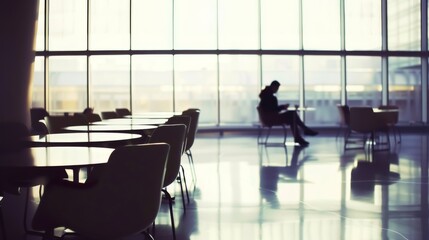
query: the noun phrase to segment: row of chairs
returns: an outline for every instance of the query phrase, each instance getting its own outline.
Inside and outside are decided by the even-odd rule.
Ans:
[[[115,149],[110,158],[108,164],[102,167],[93,169],[85,183],[70,184],[70,182],[63,181],[49,186],[43,196],[33,221],[33,227],[37,230],[42,230],[52,235],[52,229],[61,226],[67,227],[87,237],[98,239],[109,239],[123,236],[147,229],[154,222],[160,202],[159,193],[163,192],[169,203],[173,239],[176,239],[171,195],[166,188],[177,181],[180,185],[184,209],[186,212],[184,189],[189,203],[189,198],[184,169],[181,163],[182,156],[186,153],[190,162],[193,178],[196,177],[191,150],[197,130],[200,109],[187,109],[181,115],[171,117],[164,125],[160,125],[151,135],[147,144],[126,146]],[[163,163],[165,167],[165,172],[160,173]],[[145,235],[151,237],[149,231],[143,231]],[[140,171],[142,174],[133,174]]]

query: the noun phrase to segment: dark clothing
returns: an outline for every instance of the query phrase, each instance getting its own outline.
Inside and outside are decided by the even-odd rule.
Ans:
[[[260,100],[259,107],[264,119],[269,122],[268,125],[285,124],[290,125],[291,130],[294,136],[295,140],[301,140],[302,138],[299,131],[296,126],[298,126],[304,129],[308,129],[301,120],[296,111],[289,111],[280,112],[285,109],[284,106],[279,105],[277,98],[274,94],[273,90],[267,85],[259,94]]]
[[[278,113],[285,108],[282,108],[284,107],[278,105],[278,101],[276,96],[274,96],[274,92],[272,90],[269,86],[266,86],[265,89],[262,90],[259,95],[260,99],[260,103],[259,105],[262,111],[268,113],[268,112],[273,113],[273,112]]]

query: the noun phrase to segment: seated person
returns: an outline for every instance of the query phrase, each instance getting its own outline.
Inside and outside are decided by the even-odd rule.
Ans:
[[[273,80],[270,85],[265,87],[259,94],[260,100],[259,106],[262,114],[266,114],[271,116],[272,121],[282,123],[289,125],[291,130],[294,137],[295,142],[302,146],[307,146],[309,143],[302,137],[298,127],[302,129],[305,135],[315,136],[319,133],[311,129],[304,124],[295,110],[287,110],[290,104],[280,105],[279,106],[277,98],[274,94],[279,90],[280,84],[277,80]]]

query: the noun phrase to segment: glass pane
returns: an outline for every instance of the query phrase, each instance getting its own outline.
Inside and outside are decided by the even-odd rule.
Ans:
[[[59,57],[49,57],[49,81],[48,92],[49,99],[48,112],[80,112],[87,106],[87,92],[86,63],[86,57],[66,56],[61,56]]]
[[[336,0],[307,0],[303,2],[303,39],[304,49],[318,49],[340,50],[340,7],[339,5],[340,1]]]
[[[281,85],[278,91],[277,96],[279,104],[284,104],[288,103],[292,106],[298,104],[299,104],[299,81],[300,83],[299,68],[300,60],[298,56],[286,56],[273,55],[269,56],[262,56],[262,72],[263,84],[262,88],[270,84],[274,80],[279,81]],[[254,99],[258,101],[255,106],[260,102],[258,97]],[[254,117],[257,117],[256,112]]]
[[[340,57],[336,56],[307,56],[304,58],[305,94],[305,106],[310,107],[314,107],[316,111],[305,111],[305,122],[308,124],[314,124],[321,125],[325,124],[332,125],[338,122],[338,111],[337,106],[340,102],[341,85],[340,72],[341,70]]]
[[[236,0],[232,1],[228,0],[219,0],[219,15],[218,19],[219,23],[219,49],[259,49],[259,32],[258,28],[259,24],[258,19],[258,0]]]
[[[43,107],[45,106],[44,101],[44,97],[45,93],[44,88],[44,57],[37,57],[35,58],[34,71],[34,76],[30,93],[31,93],[31,107]]]
[[[87,4],[86,0],[76,0],[72,1],[62,0],[57,0],[53,1],[49,1],[49,50],[87,50]]]
[[[45,1],[43,0],[39,0],[39,4],[38,17],[37,23],[36,42],[36,51],[43,51],[44,49],[44,39],[45,31],[44,27],[45,21]]]
[[[353,1],[345,1],[345,26],[346,50],[381,50],[381,1],[365,0],[355,0]]]
[[[207,123],[216,124],[218,119],[217,84],[217,59],[216,55],[178,55],[174,57],[175,71],[175,82],[174,86],[175,96],[175,108],[178,112],[188,108],[198,108],[202,111],[199,120],[200,123]]]
[[[420,50],[420,25],[421,27],[420,21],[421,17],[420,12],[420,0],[409,0],[405,1],[401,0],[388,0],[388,44],[389,50]]]
[[[147,50],[162,49],[173,49],[172,13],[172,1],[146,0],[132,0],[132,49],[143,49]]]
[[[348,56],[347,59],[347,85],[346,89],[347,99],[347,104],[350,106],[369,106],[376,107],[380,105],[382,100],[382,95],[381,91],[382,87],[381,72],[381,57],[370,57]]]
[[[89,46],[91,50],[107,50],[130,49],[130,5],[129,1],[121,0],[90,0],[90,25],[89,40],[90,38]]]
[[[132,56],[132,112],[135,113],[153,111],[174,111],[173,106],[173,57],[170,55],[142,55],[138,56]]]
[[[90,107],[93,107],[95,112],[108,111],[112,111],[118,107],[125,107],[129,108],[130,104],[130,56],[94,56],[90,58]]]
[[[214,0],[208,0],[204,1],[198,0],[184,0],[175,2],[174,25],[175,29],[174,44],[175,49],[217,49],[217,32],[216,11],[215,11],[217,2]]]
[[[422,98],[421,71],[420,67],[421,63],[419,58],[399,57],[391,57],[389,60],[389,104],[399,106],[399,121],[411,123],[416,122],[421,122],[422,118]]]
[[[219,57],[219,72],[220,112],[220,124],[227,124],[236,123],[243,124],[250,124],[256,121],[256,109],[258,96],[260,89],[260,60],[259,56],[249,55],[223,55]]]
[[[299,49],[299,4],[298,0],[289,1],[279,0],[267,0],[261,2],[261,41],[262,49]]]

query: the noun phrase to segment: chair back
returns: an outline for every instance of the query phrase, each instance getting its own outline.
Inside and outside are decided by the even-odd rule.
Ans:
[[[68,126],[81,125],[86,125],[88,122],[85,117],[78,115],[69,116],[61,115],[53,116],[55,115],[50,115],[45,118],[46,126],[48,129],[49,133],[63,133],[68,131],[64,130],[64,128]]]
[[[189,150],[192,147],[195,140],[196,134],[198,130],[198,125],[200,113],[200,110],[196,108],[191,108],[182,112],[182,115],[190,116],[191,120],[187,137],[186,139],[187,139],[186,143],[185,150]]]
[[[342,105],[338,104],[337,107],[339,113],[340,119],[340,124],[343,126],[347,126],[347,128],[350,124],[350,109],[348,105]]]
[[[45,108],[31,108],[30,110],[30,114],[32,126],[33,124],[37,124],[40,120],[42,120],[47,116],[49,116],[49,114],[46,110]]]
[[[101,112],[101,117],[103,120],[108,119],[120,118],[118,114],[114,111],[105,111]]]
[[[372,107],[350,107],[350,126],[351,130],[356,132],[363,133],[370,133],[374,131],[378,130],[381,128],[382,124],[373,111]]]
[[[378,108],[381,110],[390,110],[383,113],[384,117],[388,124],[394,125],[398,123],[399,119],[399,107],[395,105],[380,105]]]
[[[186,130],[186,126],[183,124],[169,124],[167,125],[160,125],[153,133],[149,140],[149,143],[154,143],[163,142],[169,144],[170,146],[164,182],[164,187],[168,186],[175,181],[178,175],[180,168],[181,162],[181,158],[183,154],[183,147],[185,140]]]
[[[257,106],[257,110],[260,124],[264,127],[271,127],[275,125],[281,125],[283,124],[280,120],[277,113],[266,112],[262,110],[260,106]]]
[[[131,115],[131,111],[127,108],[116,108],[115,111],[117,113],[119,117],[123,117],[127,115]]]
[[[164,125],[177,124],[182,124],[186,126],[185,137],[182,153],[186,151],[186,147],[187,137],[188,137],[190,128],[191,120],[190,116],[184,115],[175,115],[171,117],[164,123]]]

